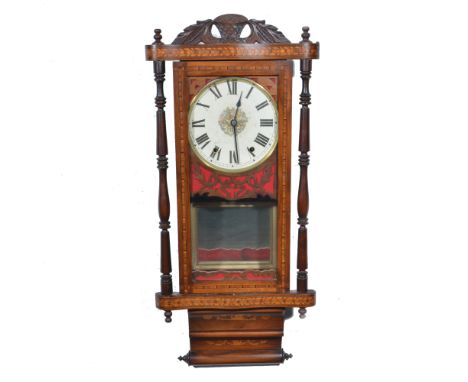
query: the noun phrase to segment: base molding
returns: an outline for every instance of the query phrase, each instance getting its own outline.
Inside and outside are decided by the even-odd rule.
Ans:
[[[279,293],[246,293],[224,294],[189,294],[174,293],[170,295],[156,294],[156,305],[158,308],[166,311],[184,309],[234,309],[273,308],[300,307],[310,307],[315,305],[315,290],[308,290],[307,292],[301,293],[294,291]]]
[[[197,366],[227,366],[250,365],[278,365],[293,356],[284,352],[281,345],[284,327],[284,321],[289,315],[288,309],[282,308],[274,308],[272,309],[220,310],[189,310],[190,352],[184,356],[179,357],[180,361],[185,361],[188,365]]]

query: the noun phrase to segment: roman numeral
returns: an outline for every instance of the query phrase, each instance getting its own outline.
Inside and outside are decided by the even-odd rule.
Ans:
[[[217,146],[215,146],[212,151],[210,155],[210,156],[213,160],[214,159],[216,155],[216,159],[219,160],[220,155],[221,151],[221,148]]]
[[[207,134],[205,133],[196,138],[196,142],[199,146],[200,145],[205,142],[207,143],[201,148],[203,148],[208,144],[210,140]]]
[[[234,80],[228,80],[226,81],[227,83],[229,94],[233,95],[237,95],[237,80],[233,79]]]
[[[207,108],[208,108],[211,106],[198,102],[197,101],[196,105]]]
[[[256,104],[256,109],[259,110],[260,110],[268,105],[268,101],[265,101],[261,103],[257,105]]]
[[[213,94],[216,98],[217,99],[221,98],[222,96],[222,95],[216,85],[215,83],[213,86],[208,89],[213,93]]]
[[[230,163],[239,163],[237,155],[235,151],[230,150]]]
[[[258,133],[257,136],[254,141],[258,144],[264,147],[266,146],[269,140],[270,139],[261,133]]]
[[[273,119],[260,119],[260,126],[263,127],[272,127],[273,125]]]
[[[253,86],[252,86],[247,94],[245,98],[248,99],[254,88]]]
[[[205,127],[205,119],[201,119],[203,120],[192,121],[192,128],[203,127]]]

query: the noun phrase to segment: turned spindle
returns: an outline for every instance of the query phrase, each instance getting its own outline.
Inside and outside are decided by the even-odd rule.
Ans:
[[[309,139],[309,132],[310,128],[309,119],[309,106],[311,97],[309,90],[309,82],[311,75],[312,63],[312,59],[300,59],[300,74],[302,81],[302,90],[300,96],[301,112],[300,110],[299,156],[300,176],[297,207],[298,211],[298,230],[297,273],[297,291],[301,293],[307,292],[307,270],[308,266],[307,255],[308,248],[307,243],[307,231],[309,202],[308,185],[308,176],[307,171],[309,163],[309,150],[310,146]],[[309,27],[303,27],[302,39],[301,43],[309,43]],[[301,319],[305,317],[306,308],[300,308],[300,315]]]
[[[171,263],[170,240],[169,230],[170,226],[169,218],[170,214],[170,203],[167,182],[167,175],[168,161],[167,156],[168,152],[167,145],[165,112],[164,109],[166,103],[166,99],[164,95],[163,84],[165,77],[165,61],[154,61],[154,74],[157,90],[155,101],[157,109],[156,119],[157,133],[156,148],[157,146],[157,164],[159,175],[159,185],[158,206],[160,222],[159,224],[160,232],[161,283],[161,291],[162,295],[171,295],[173,291],[171,271],[172,271]],[[162,44],[161,30],[155,29],[155,46]],[[172,313],[169,311],[165,311],[165,322],[171,322]]]

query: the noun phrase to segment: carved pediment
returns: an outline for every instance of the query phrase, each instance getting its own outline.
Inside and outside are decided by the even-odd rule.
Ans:
[[[268,43],[289,43],[290,41],[275,26],[267,24],[262,20],[248,19],[242,15],[232,14],[227,14],[219,16],[213,20],[210,19],[202,21],[197,21],[197,23],[186,27],[176,38],[171,44],[176,45],[218,44],[226,43],[257,43],[261,44]],[[217,29],[219,36],[214,35],[215,29]],[[249,34],[249,30],[245,31],[245,28],[251,29]],[[240,37],[245,33],[247,37]]]

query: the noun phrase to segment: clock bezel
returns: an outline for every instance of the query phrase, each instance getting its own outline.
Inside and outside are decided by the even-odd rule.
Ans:
[[[258,167],[264,163],[274,153],[278,143],[279,116],[277,103],[265,87],[253,80],[247,77],[233,76],[226,76],[217,78],[209,82],[201,88],[199,92],[193,96],[189,106],[187,117],[187,132],[189,144],[192,152],[198,158],[202,164],[211,169],[221,173],[230,174],[242,174]],[[217,165],[203,157],[198,150],[197,150],[190,133],[190,122],[193,109],[202,94],[203,94],[214,84],[234,79],[235,80],[249,83],[253,85],[262,92],[271,104],[273,108],[276,118],[274,128],[274,142],[268,149],[264,156],[259,160],[247,166],[240,168],[228,169]]]

